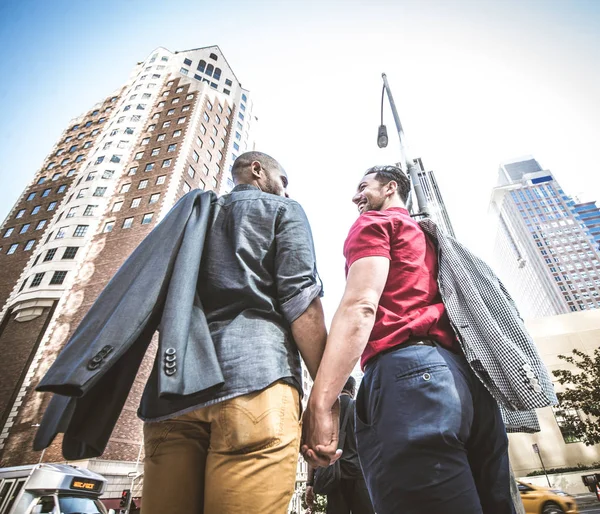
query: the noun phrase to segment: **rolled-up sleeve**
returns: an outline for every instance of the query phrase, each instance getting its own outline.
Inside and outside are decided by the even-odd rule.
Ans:
[[[276,249],[275,266],[278,300],[283,314],[289,323],[295,321],[308,307],[315,298],[323,295],[323,288],[317,271],[316,260],[312,235],[309,223],[303,209],[297,202],[290,201],[281,207],[277,222],[275,238]]]

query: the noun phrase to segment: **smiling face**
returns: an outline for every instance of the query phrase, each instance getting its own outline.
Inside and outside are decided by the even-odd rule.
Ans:
[[[352,200],[357,206],[360,214],[372,210],[380,211],[385,207],[390,196],[390,192],[393,196],[394,191],[390,191],[390,184],[382,184],[376,177],[375,172],[364,176],[359,183],[356,194],[353,196]]]

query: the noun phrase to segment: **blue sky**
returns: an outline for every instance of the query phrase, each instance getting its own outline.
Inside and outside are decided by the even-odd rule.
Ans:
[[[600,166],[596,148],[600,145],[600,1],[566,1],[326,1],[181,1],[177,2],[88,0],[82,2],[5,0],[0,4],[0,40],[2,51],[0,93],[0,218],[4,218],[70,120],[107,96],[126,80],[132,67],[160,45],[174,51],[219,44],[237,76],[253,95],[260,126],[259,147],[282,161],[290,176],[292,194],[304,205],[313,227],[321,269],[334,308],[343,287],[342,243],[356,213],[349,199],[362,171],[372,165],[399,160],[389,107],[384,111],[391,138],[387,150],[376,146],[382,71],[387,72],[413,155],[421,156],[426,166],[435,170],[459,237],[481,253],[485,253],[486,210],[499,162],[530,153],[556,174],[567,191],[600,198]]]

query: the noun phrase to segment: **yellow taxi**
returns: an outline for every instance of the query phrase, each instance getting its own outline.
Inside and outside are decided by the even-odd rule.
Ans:
[[[575,498],[559,489],[552,489],[522,482],[518,482],[518,487],[525,510],[527,514],[579,514]]]

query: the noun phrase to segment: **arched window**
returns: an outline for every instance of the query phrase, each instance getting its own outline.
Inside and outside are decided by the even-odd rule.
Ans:
[[[214,72],[213,77],[215,80],[219,80],[221,75],[221,69],[219,68],[215,68]]]
[[[206,65],[206,61],[202,60],[200,60],[200,61],[197,68],[199,71],[204,72],[205,70]]]
[[[216,54],[212,53],[211,53],[209,57],[214,60],[217,61],[217,59],[218,59]]]
[[[208,64],[207,68],[206,66],[206,73],[207,75],[212,76],[214,68],[215,67],[211,64]]]

